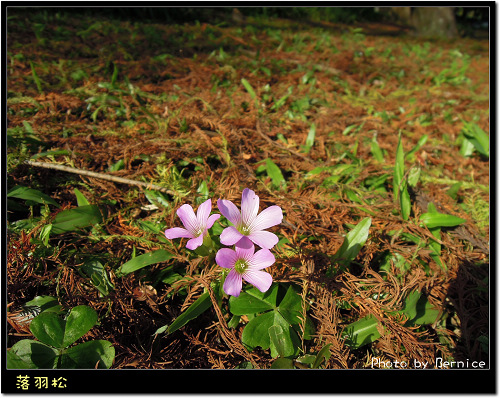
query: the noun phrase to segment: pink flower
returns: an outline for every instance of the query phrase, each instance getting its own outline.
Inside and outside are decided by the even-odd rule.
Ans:
[[[202,245],[204,237],[208,234],[208,229],[212,227],[214,223],[220,216],[219,214],[214,214],[210,216],[211,210],[211,198],[199,205],[196,215],[195,215],[192,207],[188,204],[182,205],[176,212],[185,228],[176,227],[166,230],[165,233],[166,238],[170,239],[181,238],[190,238],[186,244],[186,248],[193,250]]]
[[[243,237],[235,246],[235,250],[227,248],[223,248],[218,251],[215,258],[217,264],[221,267],[231,269],[225,280],[223,287],[226,294],[238,297],[241,291],[243,279],[253,285],[262,292],[267,291],[272,283],[272,276],[268,273],[260,270],[272,265],[275,261],[274,255],[267,249],[262,249],[254,253],[254,245],[247,237]]]
[[[279,240],[275,234],[264,230],[281,223],[283,218],[282,209],[278,206],[274,205],[266,208],[258,215],[259,205],[259,197],[252,190],[245,188],[242,193],[241,210],[241,214],[236,206],[230,200],[218,199],[217,204],[220,211],[233,225],[223,230],[220,236],[220,242],[225,245],[231,246],[237,243],[245,236],[259,246],[265,249],[271,249]]]

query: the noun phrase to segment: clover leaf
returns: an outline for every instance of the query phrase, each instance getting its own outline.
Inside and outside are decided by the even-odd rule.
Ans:
[[[280,284],[274,284],[265,294],[254,288],[241,293],[238,297],[231,297],[229,303],[232,315],[255,315],[244,328],[241,341],[250,349],[260,346],[264,349],[271,348],[271,357],[297,355],[301,345],[299,336],[302,313],[302,299],[293,286],[289,286],[284,296],[280,300]],[[313,329],[312,322],[307,318],[305,331],[303,338],[307,339]],[[271,337],[275,335],[277,329],[281,340],[278,348]]]
[[[97,323],[97,313],[91,308],[84,305],[75,307],[71,310],[66,319],[64,319],[57,314],[52,312],[43,312],[32,321],[30,325],[30,329],[34,336],[43,343],[56,348],[63,348],[67,347],[84,335]]]

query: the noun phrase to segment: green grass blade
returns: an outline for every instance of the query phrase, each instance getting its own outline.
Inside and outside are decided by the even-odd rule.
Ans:
[[[368,217],[363,220],[347,234],[342,245],[333,258],[335,260],[342,264],[347,265],[353,260],[355,259],[362,247],[365,243],[368,237],[369,231],[371,224],[371,219],[372,218]]]
[[[52,234],[59,234],[78,231],[83,228],[89,227],[102,222],[103,218],[100,208],[96,205],[89,205],[85,206],[80,206],[76,208],[65,210],[57,214],[52,224]]]
[[[56,201],[47,195],[37,190],[21,186],[15,186],[7,192],[7,197],[13,197],[24,200],[43,204],[45,203],[53,205],[59,208],[60,206]]]
[[[316,128],[315,124],[312,124],[309,131],[308,135],[306,139],[306,143],[304,147],[303,146],[303,150],[305,153],[309,153],[314,144],[316,132]]]
[[[367,344],[371,343],[376,340],[381,336],[377,328],[378,322],[376,318],[372,315],[368,315],[361,319],[348,325],[342,334],[344,337],[347,345],[352,349],[356,349]]]
[[[429,228],[442,227],[455,227],[467,221],[459,217],[447,214],[437,213],[425,213],[420,216],[420,220],[423,224]]]
[[[277,188],[284,186],[286,186],[286,180],[285,180],[280,168],[269,158],[267,158],[266,161],[266,170],[269,177],[271,178],[273,186]]]
[[[122,265],[117,271],[117,275],[123,276],[140,269],[152,264],[155,264],[166,261],[175,256],[168,251],[163,249],[160,249],[155,251],[146,253],[133,258],[127,262]]]
[[[90,204],[83,194],[76,188],[75,187],[74,191],[77,201],[78,206],[83,206],[90,205]]]
[[[371,142],[371,152],[374,157],[379,163],[383,163],[384,161],[384,156],[382,151],[378,143],[376,138],[376,134],[375,134],[372,139]]]
[[[409,193],[407,188],[407,184],[405,180],[401,185],[401,187],[399,195],[399,199],[401,211],[401,215],[403,219],[403,220],[407,221],[409,218],[411,211],[411,202]]]
[[[404,152],[401,140],[401,134],[400,132],[396,153],[396,160],[394,169],[393,180],[393,191],[394,199],[398,198],[400,190],[400,186],[404,176]]]
[[[409,158],[415,154],[418,150],[422,148],[422,146],[426,143],[428,139],[428,135],[425,135],[421,137],[417,143],[417,145],[409,151],[406,155],[407,158]]]
[[[242,77],[241,82],[254,101],[255,101],[256,105],[258,104],[258,98],[253,88],[249,82],[244,78],[243,79]]]
[[[41,81],[37,74],[33,63],[30,60],[30,63],[33,79],[37,87],[38,92],[41,94],[43,94],[43,90]]]
[[[173,333],[200,315],[208,309],[209,309],[212,304],[210,296],[208,292],[206,292],[198,298],[190,307],[179,316],[175,320],[170,326],[166,325],[158,329],[154,334],[159,334],[165,332],[169,334]]]

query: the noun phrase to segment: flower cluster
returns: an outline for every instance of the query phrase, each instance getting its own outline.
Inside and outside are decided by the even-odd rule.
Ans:
[[[223,288],[226,294],[236,296],[240,294],[243,280],[253,285],[263,292],[267,291],[272,283],[272,276],[261,270],[272,265],[275,261],[275,257],[270,251],[278,242],[278,237],[274,234],[265,230],[282,222],[283,216],[281,208],[275,205],[264,209],[259,215],[259,197],[252,190],[245,188],[242,193],[241,212],[230,200],[218,199],[217,204],[218,209],[232,225],[224,229],[220,236],[220,242],[227,246],[234,246],[234,249],[228,248],[220,248],[215,257],[216,264],[230,270],[224,283]],[[183,205],[176,211],[185,228],[173,228],[165,230],[165,235],[168,239],[181,238],[189,238],[186,247],[193,250],[201,246],[208,235],[208,230],[220,216],[219,214],[210,215],[211,211],[211,200],[209,199],[200,205],[195,216],[192,206],[187,204]],[[255,251],[254,244],[260,246],[261,250]]]

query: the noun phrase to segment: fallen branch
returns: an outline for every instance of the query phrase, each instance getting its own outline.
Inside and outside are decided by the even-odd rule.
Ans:
[[[94,178],[96,178],[122,184],[138,186],[146,189],[160,191],[167,194],[176,196],[176,192],[160,186],[153,184],[110,175],[79,169],[58,164],[42,162],[32,161],[28,160],[23,163],[31,166],[57,170]]]

